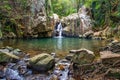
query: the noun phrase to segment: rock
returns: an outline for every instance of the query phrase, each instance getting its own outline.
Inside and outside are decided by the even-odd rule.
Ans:
[[[79,54],[79,50],[70,50],[69,53],[77,53],[78,52]]]
[[[64,58],[66,59],[70,61],[71,61],[74,54],[69,54]]]
[[[90,13],[90,7],[89,9],[84,6],[83,6],[79,9],[78,13],[74,13],[62,18],[62,20],[61,20],[63,24],[65,24],[64,28],[65,27],[64,29],[63,27],[63,36],[70,37],[79,37],[80,34],[84,34],[86,32],[93,29],[91,29],[92,25],[92,22],[90,18],[90,15],[87,13]]]
[[[19,56],[23,55],[23,52],[19,49],[14,49],[14,50],[10,52],[13,54]]]
[[[33,69],[40,71],[46,71],[50,69],[54,66],[54,58],[50,55],[46,53],[42,53],[42,54],[37,55],[31,58],[30,59],[30,64]]]
[[[88,64],[93,62],[95,58],[95,54],[91,51],[86,49],[80,49],[75,51],[72,61],[73,59],[73,63],[76,63],[80,65],[84,64]]]
[[[99,32],[94,32],[93,36],[96,37],[101,37],[102,35],[102,31],[97,31]]]
[[[59,79],[62,80],[68,80],[68,76],[70,64],[70,61],[69,61],[65,59],[62,59],[55,64],[54,74],[57,75],[58,75]]]
[[[10,52],[11,51],[14,49],[12,47],[6,46],[6,50],[7,48]]]
[[[9,50],[5,48],[4,49],[0,49],[0,52],[5,52],[9,53]]]
[[[0,52],[0,62],[5,62],[3,61],[8,62],[15,60],[18,60],[19,58],[19,57],[14,55],[10,53],[4,52]]]
[[[84,37],[88,39],[92,38],[93,34],[93,32],[94,31],[90,30],[82,35],[84,36]]]
[[[120,42],[119,42],[115,40],[113,41],[109,44],[106,46],[101,48],[100,51],[112,51],[114,53],[120,53]]]
[[[4,33],[3,36],[4,38],[8,38],[13,39],[11,38],[16,38],[16,34],[12,32],[8,32],[10,33]]]
[[[117,54],[110,51],[102,51],[104,52],[100,52],[100,56],[101,60],[104,65],[113,65],[118,61],[120,61],[120,54]]]
[[[58,15],[54,13],[53,16],[54,22],[56,22],[54,23],[59,22],[59,20],[60,20]]]
[[[116,79],[120,79],[120,69],[110,68],[107,74],[106,75],[107,77],[111,77]]]

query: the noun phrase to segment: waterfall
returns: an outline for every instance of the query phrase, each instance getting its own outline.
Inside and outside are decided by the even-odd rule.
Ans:
[[[57,35],[54,37],[61,38],[62,38],[62,26],[61,21],[56,27],[55,34]]]
[[[62,37],[62,25],[63,24],[59,23],[57,29],[57,30],[59,33],[59,37]]]

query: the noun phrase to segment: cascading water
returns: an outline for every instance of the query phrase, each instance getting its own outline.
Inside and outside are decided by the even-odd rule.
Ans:
[[[62,38],[62,26],[61,21],[56,27],[55,34],[58,34],[56,35],[55,36],[55,37],[60,38]]]

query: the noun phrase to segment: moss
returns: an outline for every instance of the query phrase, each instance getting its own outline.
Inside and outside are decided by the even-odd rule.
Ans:
[[[120,73],[116,72],[117,73],[110,73],[106,76],[112,77],[118,79],[120,79]]]

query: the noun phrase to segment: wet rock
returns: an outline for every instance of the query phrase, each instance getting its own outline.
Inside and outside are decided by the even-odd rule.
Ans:
[[[60,80],[68,80],[68,76],[70,64],[70,61],[69,61],[65,59],[62,59],[55,64],[54,75],[57,75]]]
[[[0,62],[4,62],[2,61],[9,62],[14,60],[18,60],[19,58],[19,57],[9,53],[5,52],[0,52]]]
[[[88,64],[93,62],[95,58],[95,56],[94,52],[91,51],[86,49],[78,49],[80,50],[76,50],[72,59],[74,64],[75,63],[76,63],[80,65],[84,64]]]
[[[0,71],[0,75],[3,74],[5,74],[1,77],[5,78],[2,80],[23,80],[23,79],[20,75],[19,77],[19,73],[16,71],[12,69],[6,67],[5,66],[3,71]]]
[[[69,54],[64,58],[66,59],[70,61],[71,61],[74,54]]]
[[[15,55],[21,57],[25,55],[26,54],[19,49],[15,49],[11,47],[7,46],[5,47],[0,49],[1,52],[7,52],[7,53]]]
[[[4,47],[10,51],[14,50],[13,49],[12,47],[8,46]]]
[[[5,52],[9,53],[9,50],[5,48],[4,49],[0,49],[0,52]]]
[[[46,53],[42,53],[42,54],[37,55],[31,58],[30,59],[30,64],[33,69],[40,71],[46,71],[50,69],[54,66],[54,58],[50,55]]]
[[[57,75],[53,75],[50,80],[59,80]]]
[[[14,50],[9,53],[11,53],[17,56],[20,56],[25,54],[19,49],[14,49]]]
[[[57,62],[61,59],[59,58],[54,58],[56,63]]]

